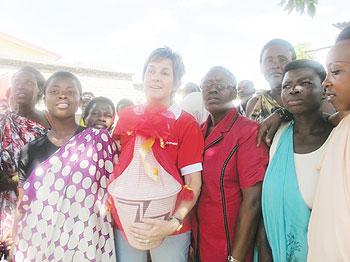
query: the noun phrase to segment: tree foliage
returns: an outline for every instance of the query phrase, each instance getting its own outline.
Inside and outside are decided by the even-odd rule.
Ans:
[[[281,0],[279,4],[280,6],[284,7],[284,10],[288,11],[289,14],[294,11],[295,11],[301,15],[302,15],[306,12],[309,16],[314,17],[316,13],[316,7],[318,3],[318,0]]]
[[[310,52],[311,48],[311,43],[307,42],[302,42],[304,43],[299,43],[295,45],[294,46],[296,53],[297,59],[307,59],[314,60],[315,58],[314,54]]]

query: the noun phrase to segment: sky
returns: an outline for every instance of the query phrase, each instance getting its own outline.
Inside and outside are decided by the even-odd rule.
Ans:
[[[316,17],[312,18],[305,15],[301,16],[295,13],[289,14],[278,5],[280,0],[174,0],[152,1],[130,0],[126,1],[108,0],[0,0],[0,31],[58,54],[62,55],[62,63],[80,66],[85,66],[122,72],[133,73],[135,82],[140,82],[143,65],[148,55],[154,49],[165,45],[182,54],[186,69],[186,74],[182,83],[190,81],[198,83],[210,67],[217,65],[225,66],[234,73],[238,80],[252,79],[258,89],[268,87],[260,71],[259,58],[260,50],[266,42],[273,38],[283,38],[294,44],[309,42],[313,49],[332,45],[339,30],[331,24],[338,22],[349,21],[350,0],[319,0]],[[316,58],[324,64],[325,52],[319,52]]]

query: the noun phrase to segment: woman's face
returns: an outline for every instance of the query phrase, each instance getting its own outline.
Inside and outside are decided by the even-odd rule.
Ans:
[[[329,51],[326,62],[327,68],[327,76],[323,83],[323,85],[326,91],[327,100],[333,104],[337,111],[346,111],[350,110],[350,40],[346,40],[338,43]]]
[[[86,118],[86,126],[89,127],[93,127],[99,129],[105,128],[109,130],[112,126],[113,122],[113,110],[111,106],[111,105],[99,102],[94,104],[93,105],[88,115]]]
[[[273,45],[265,50],[262,55],[261,70],[266,80],[270,85],[271,88],[279,88],[281,85],[284,70],[287,64],[292,61],[292,53],[287,47],[278,45]]]
[[[226,111],[233,107],[233,101],[236,97],[236,91],[235,87],[232,87],[232,83],[230,83],[230,80],[226,74],[220,71],[216,70],[211,70],[213,71],[209,71],[202,81],[201,85],[204,104],[206,108],[210,114],[214,114]]]
[[[81,99],[81,95],[79,89],[75,80],[68,78],[60,78],[51,80],[49,84],[46,88],[45,95],[45,101],[47,108],[49,112],[52,117],[64,119],[68,118],[75,117],[75,113],[77,110]]]
[[[175,90],[175,85],[173,73],[173,65],[171,59],[161,59],[159,60],[151,61],[147,66],[144,76],[144,89],[147,100],[151,103],[156,102],[154,103],[159,103],[167,107],[171,105],[172,94]]]
[[[32,73],[23,71],[19,71],[19,72],[15,74],[12,80],[11,96],[14,103],[14,104],[23,105],[29,105],[34,106],[36,103],[38,99],[39,94],[39,90],[35,76]]]
[[[284,106],[292,113],[296,115],[299,114],[304,114],[307,112],[313,112],[321,110],[322,102],[324,95],[324,91],[322,86],[320,77],[315,73],[313,69],[307,68],[301,68],[288,71],[285,75],[282,82],[282,87],[281,96]]]

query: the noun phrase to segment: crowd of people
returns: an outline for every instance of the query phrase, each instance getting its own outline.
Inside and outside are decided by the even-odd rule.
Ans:
[[[143,71],[143,88],[147,103],[135,106],[129,99],[123,99],[116,105],[110,99],[85,92],[77,76],[69,72],[60,71],[53,74],[46,80],[38,70],[28,66],[19,69],[13,76],[7,98],[1,100],[0,133],[0,259],[11,261],[175,261],[226,261],[230,262],[251,261],[350,261],[350,27],[346,27],[340,34],[328,53],[325,70],[317,61],[297,58],[293,46],[285,40],[273,39],[262,48],[260,59],[261,70],[271,90],[256,91],[253,83],[247,79],[238,83],[234,74],[224,66],[214,66],[204,75],[200,84],[187,83],[181,107],[174,102],[174,95],[178,92],[185,69],[181,56],[167,47],[155,48],[146,61]],[[42,99],[46,105],[45,111],[37,110],[36,105]],[[232,102],[238,97],[241,103],[237,106]],[[82,107],[82,115],[77,117],[78,107]]]

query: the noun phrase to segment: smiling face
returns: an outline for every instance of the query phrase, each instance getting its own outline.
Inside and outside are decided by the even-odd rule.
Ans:
[[[313,112],[321,110],[322,102],[324,97],[324,93],[320,78],[313,69],[309,68],[300,68],[298,69],[291,70],[286,73],[283,79],[281,96],[284,106],[292,113],[296,115],[299,114],[304,114],[309,112]]]
[[[236,90],[235,85],[230,78],[224,72],[217,70],[210,70],[207,74],[202,81],[201,85],[202,91],[202,95],[204,103],[206,108],[210,114],[215,114],[227,111],[233,107],[233,101],[236,97]]]
[[[273,45],[265,50],[262,55],[261,60],[261,70],[266,80],[269,84],[271,89],[281,88],[281,86],[283,75],[284,70],[287,64],[292,61],[292,52],[288,47],[284,46],[277,45]]]
[[[49,112],[52,117],[62,119],[75,117],[75,113],[77,110],[80,102],[81,96],[79,89],[77,85],[76,81],[70,78],[55,78],[50,81],[46,88],[45,95],[45,103]]]
[[[39,90],[35,76],[35,75],[29,72],[23,71],[19,71],[19,72],[15,74],[12,80],[12,86],[11,90],[12,98],[14,103],[20,105],[29,105],[34,106],[38,99],[39,95]]]
[[[146,68],[144,76],[144,90],[148,103],[158,103],[163,105],[167,107],[171,105],[171,100],[174,93],[176,89],[174,80],[173,65],[171,59],[162,59],[149,62]]]
[[[323,83],[324,88],[325,86],[326,92],[327,100],[333,104],[337,111],[346,111],[350,110],[350,40],[345,40],[339,42],[329,51],[326,62],[327,68],[327,76]]]
[[[98,129],[107,128],[105,129],[110,129],[113,123],[113,110],[111,106],[111,105],[100,102],[96,102],[92,107],[87,117],[86,118],[86,126],[89,127],[93,127]]]

